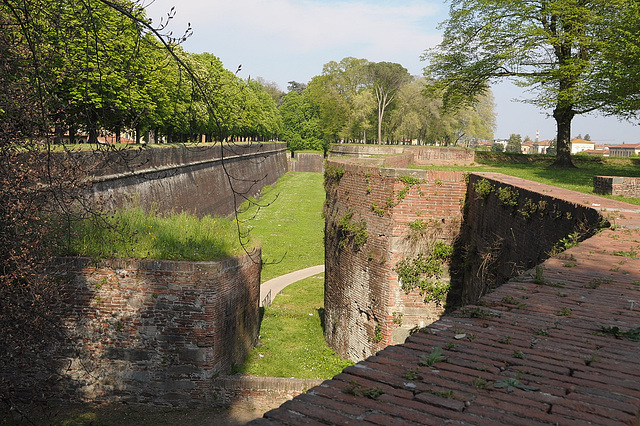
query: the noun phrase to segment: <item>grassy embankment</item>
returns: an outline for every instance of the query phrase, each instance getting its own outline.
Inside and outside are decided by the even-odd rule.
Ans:
[[[244,252],[239,242],[236,225],[231,219],[207,216],[200,219],[192,215],[184,213],[161,216],[153,212],[146,213],[140,208],[119,211],[115,214],[77,222],[72,232],[72,239],[64,244],[67,254],[87,256],[95,259],[116,258],[127,258],[202,261],[210,261],[240,254]],[[254,247],[255,241],[250,241],[248,248]]]
[[[264,376],[308,378],[330,378],[352,363],[340,359],[325,343],[321,326],[324,284],[323,276],[319,275],[298,282],[289,286],[274,298],[273,304],[265,309],[260,331],[260,343],[252,352],[243,366],[238,369],[242,373]],[[322,183],[323,175],[315,173],[288,173],[280,179],[274,188],[265,188],[259,203],[268,206],[263,208],[252,207],[240,215],[241,219],[247,219],[247,224],[255,238],[263,243],[263,257],[267,262],[276,260],[280,262],[265,265],[263,271],[263,281],[297,270],[324,263],[324,221],[321,216],[325,196]]]

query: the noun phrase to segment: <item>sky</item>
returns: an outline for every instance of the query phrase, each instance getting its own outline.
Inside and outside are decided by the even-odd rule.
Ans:
[[[346,57],[362,58],[375,62],[385,61],[400,63],[413,75],[421,76],[426,63],[419,59],[426,49],[434,47],[440,42],[442,32],[437,25],[448,17],[449,5],[441,0],[179,0],[143,0],[149,17],[157,24],[175,7],[175,15],[169,26],[175,36],[181,35],[190,23],[193,33],[183,45],[186,50],[195,53],[209,52],[219,57],[227,69],[234,72],[242,65],[238,76],[246,79],[259,77],[276,83],[285,92],[289,80],[306,83],[313,77],[321,74],[323,65],[331,61],[337,62]],[[503,82],[492,87],[496,105],[497,121],[496,138],[507,138],[513,133],[534,138],[539,130],[540,141],[555,138],[555,122],[549,112],[519,101],[527,98],[527,93],[510,82]],[[633,123],[596,115],[574,117],[571,136],[590,134],[592,141],[605,144],[640,143],[640,127]]]

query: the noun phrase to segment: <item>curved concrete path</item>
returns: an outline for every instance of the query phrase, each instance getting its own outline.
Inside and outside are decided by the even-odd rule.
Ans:
[[[268,306],[278,293],[287,286],[293,283],[320,273],[324,273],[325,268],[323,264],[311,267],[292,272],[272,279],[261,284],[260,289],[260,307],[264,306],[265,299],[269,300],[266,303]]]

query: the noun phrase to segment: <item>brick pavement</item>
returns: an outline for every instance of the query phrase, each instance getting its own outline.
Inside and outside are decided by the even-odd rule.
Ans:
[[[477,304],[465,306],[410,337],[403,345],[391,346],[264,415],[250,424],[435,424],[565,424],[640,424],[640,343],[604,332],[603,328],[617,328],[620,334],[640,327],[640,213],[637,206],[500,175],[502,181],[598,209],[615,226],[601,232],[530,270],[483,297]]]

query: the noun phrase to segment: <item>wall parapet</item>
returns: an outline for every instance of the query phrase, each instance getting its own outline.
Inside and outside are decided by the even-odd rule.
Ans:
[[[96,170],[92,178],[92,197],[109,211],[118,207],[141,206],[147,210],[154,209],[161,213],[185,210],[200,216],[209,215],[230,215],[237,209],[237,194],[242,194],[240,198],[258,195],[264,186],[274,184],[287,170],[286,145],[282,143],[248,144],[219,144],[211,146],[171,148],[157,148],[135,151],[96,153],[75,153],[80,159],[86,157],[85,161],[91,161],[92,155],[99,155],[94,159]]]
[[[474,164],[475,160],[475,151],[470,149],[454,147],[441,147],[421,145],[417,146],[409,145],[382,145],[360,144],[333,144],[330,149],[330,154],[334,156],[342,156],[363,159],[376,159],[382,164],[388,167],[408,167],[409,164],[424,165],[436,165],[440,166],[449,165],[456,165],[460,166]]]
[[[47,353],[39,353],[40,363],[58,369],[50,377],[54,382],[41,384],[40,389],[50,389],[55,399],[129,402],[180,405],[210,402],[214,396],[211,391],[211,380],[221,374],[228,374],[234,365],[241,364],[256,342],[259,328],[259,307],[260,264],[252,259],[261,254],[258,248],[254,253],[210,262],[120,259],[103,261],[97,264],[86,258],[61,258],[53,268],[59,279],[62,299],[50,321],[51,326],[63,334],[58,346],[49,348]],[[21,371],[19,377],[9,377],[8,382],[20,387],[42,380],[41,372],[29,377],[29,372]],[[17,373],[0,369],[2,379]]]

